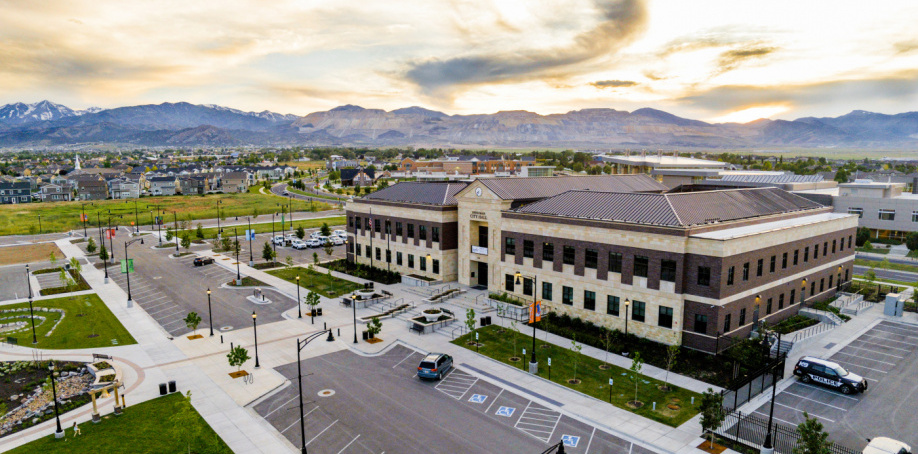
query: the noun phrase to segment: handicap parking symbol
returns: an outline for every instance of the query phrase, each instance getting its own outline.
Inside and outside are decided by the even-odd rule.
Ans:
[[[487,395],[474,394],[470,397],[469,402],[476,403],[484,403],[487,398]]]
[[[511,417],[515,410],[515,409],[516,408],[512,407],[501,406],[497,411],[495,414],[499,416],[510,417]]]
[[[573,447],[577,447],[578,443],[579,443],[580,437],[578,436],[566,435],[562,435],[561,439],[564,445],[564,446]]]

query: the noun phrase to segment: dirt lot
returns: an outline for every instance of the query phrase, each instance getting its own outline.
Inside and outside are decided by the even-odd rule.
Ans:
[[[48,261],[51,253],[53,252],[59,261],[65,256],[55,243],[41,243],[39,244],[10,246],[4,247],[0,247],[0,265],[22,264],[31,262]]]

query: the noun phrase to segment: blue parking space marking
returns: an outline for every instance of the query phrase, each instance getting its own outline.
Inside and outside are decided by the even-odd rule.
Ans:
[[[561,439],[564,445],[564,446],[573,447],[577,447],[578,444],[580,440],[579,436],[566,435],[562,435]]]
[[[501,406],[496,412],[495,414],[499,416],[509,417],[513,417],[512,416],[516,408],[512,407]]]
[[[484,403],[488,396],[479,394],[474,394],[470,397],[469,402],[476,403]]]

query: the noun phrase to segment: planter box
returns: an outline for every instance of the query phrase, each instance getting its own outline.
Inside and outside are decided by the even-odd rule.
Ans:
[[[498,315],[504,318],[507,318],[515,320],[528,320],[529,316],[529,306],[518,306],[508,303],[488,298],[485,301],[488,306],[497,309],[499,305],[503,305],[503,313]],[[543,311],[544,313],[544,306]]]
[[[410,319],[406,322],[409,329],[413,327],[418,327],[423,328],[418,332],[425,333],[430,333],[434,332],[437,328],[448,325],[456,321],[456,318],[450,316],[450,318],[443,320],[431,322],[422,322],[414,319]]]
[[[401,275],[401,283],[410,286],[427,287],[433,285],[437,285],[441,283],[441,281],[437,280],[430,281],[409,275]]]

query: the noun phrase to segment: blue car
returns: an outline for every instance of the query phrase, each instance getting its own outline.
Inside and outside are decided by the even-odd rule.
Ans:
[[[417,375],[420,379],[441,379],[451,368],[454,360],[448,355],[440,353],[430,353],[419,363]]]

